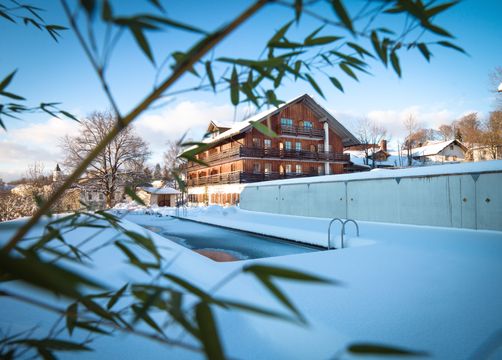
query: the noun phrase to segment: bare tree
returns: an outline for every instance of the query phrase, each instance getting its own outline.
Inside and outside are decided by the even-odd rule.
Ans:
[[[490,90],[495,93],[495,103],[494,101],[495,110],[499,111],[502,110],[502,92],[498,91],[499,87],[502,83],[502,66],[497,66],[494,70],[490,75]]]
[[[164,176],[166,179],[171,181],[182,178],[181,174],[183,167],[184,162],[179,156],[182,152],[182,148],[181,141],[167,141],[167,149],[164,153]]]
[[[150,154],[147,144],[141,138],[136,135],[130,126],[122,130],[100,153],[88,167],[88,177],[93,181],[93,186],[104,194],[107,206],[112,207],[117,188],[135,174],[138,164],[143,164]],[[107,112],[94,112],[81,122],[79,135],[72,137],[67,136],[62,140],[61,147],[66,154],[65,165],[74,169],[106,136],[116,123],[116,119],[111,113]]]
[[[403,146],[407,151],[408,166],[412,166],[412,155],[411,150],[416,144],[416,133],[420,128],[419,124],[413,115],[409,114],[408,118],[405,119],[403,123],[407,134],[407,136],[403,144]]]
[[[490,113],[490,115],[483,125],[484,130],[481,136],[482,143],[487,146],[490,153],[492,159],[496,159],[501,157],[502,153],[502,111],[495,111]]]
[[[377,122],[366,118],[364,118],[359,121],[357,130],[356,135],[361,144],[363,145],[363,149],[365,153],[365,164],[368,165],[370,157],[370,149],[371,151],[372,167],[375,168],[375,158],[373,155],[381,142],[381,141],[385,139],[387,135],[387,130],[381,125]]]
[[[443,124],[439,126],[438,130],[444,141],[450,140],[454,139],[455,135],[454,127],[450,124]]]

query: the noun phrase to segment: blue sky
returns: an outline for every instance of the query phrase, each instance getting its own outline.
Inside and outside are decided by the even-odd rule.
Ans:
[[[401,120],[411,112],[426,126],[434,126],[451,121],[468,112],[476,111],[486,115],[492,108],[494,95],[490,90],[489,73],[502,64],[502,25],[500,21],[502,2],[498,0],[465,0],[437,19],[437,23],[455,35],[455,42],[469,52],[467,56],[449,49],[433,48],[434,55],[429,64],[417,52],[402,54],[403,78],[398,78],[393,71],[378,63],[372,63],[371,75],[362,75],[359,83],[339,73],[346,93],[339,92],[322,77],[318,77],[327,98],[315,97],[348,128],[354,128],[358,118],[367,117],[380,122],[388,128],[391,140],[397,140],[403,135]],[[31,104],[53,101],[62,102],[61,107],[82,116],[94,110],[106,109],[109,105],[89,64],[73,33],[66,31],[59,43],[55,43],[46,34],[34,29],[0,20],[1,45],[0,60],[0,78],[14,70],[19,69],[9,91],[25,96]],[[210,119],[232,121],[235,115],[227,93],[193,92],[169,98],[168,105],[142,115],[136,125],[138,132],[151,143],[153,152],[152,163],[160,161],[165,142],[178,137],[188,129],[191,137],[198,138]],[[23,174],[30,162],[43,161],[49,171],[62,156],[57,145],[58,137],[75,132],[75,123],[69,120],[58,120],[44,114],[28,116],[22,121],[7,121],[8,132],[0,131],[0,178],[10,180]],[[157,72],[140,52],[134,42],[126,34],[114,52],[108,77],[114,94],[123,113],[133,108],[152,87]],[[273,4],[263,10],[218,47],[216,54],[246,57],[256,57],[262,51],[264,42],[283,24],[292,18],[292,12]],[[250,1],[168,1],[164,3],[170,17],[211,30],[230,20],[248,5]],[[185,49],[198,38],[194,35],[171,30],[166,34],[148,34],[158,62],[172,51]],[[58,1],[30,1],[46,9],[45,18],[47,22],[67,25]],[[290,83],[279,89],[278,94],[281,99],[287,100],[305,92],[316,95],[308,83]],[[121,11],[126,12],[153,10],[151,6],[139,1],[121,1]],[[305,29],[313,30],[318,24],[304,16],[300,28],[293,28],[292,33],[305,34]],[[195,82],[186,76],[174,88],[183,88]],[[361,5],[361,1],[345,1],[350,11]],[[240,107],[237,118],[241,118],[247,109]]]

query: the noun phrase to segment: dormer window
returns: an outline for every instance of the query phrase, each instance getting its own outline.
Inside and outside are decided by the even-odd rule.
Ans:
[[[310,121],[303,121],[303,126],[305,129],[309,129],[313,128],[313,123]]]

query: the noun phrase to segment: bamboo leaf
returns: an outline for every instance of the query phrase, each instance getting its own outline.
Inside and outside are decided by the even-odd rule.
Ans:
[[[288,30],[291,25],[292,25],[293,21],[291,21],[287,23],[276,32],[273,37],[269,40],[268,45],[270,47],[276,47],[272,44],[278,43],[284,36]]]
[[[359,355],[388,356],[427,356],[428,354],[424,352],[419,351],[415,351],[397,347],[378,344],[364,343],[355,343],[350,345],[347,349],[350,353]]]
[[[300,19],[302,13],[303,5],[303,0],[295,0],[295,19],[298,24]]]
[[[374,58],[374,55],[369,52],[369,51],[362,47],[357,44],[351,42],[347,42],[347,46],[351,47],[353,49],[362,57],[364,57],[364,55]]]
[[[83,344],[59,339],[47,338],[45,339],[23,339],[11,341],[7,344],[11,345],[18,344],[26,345],[38,348],[47,349],[58,351],[92,351],[92,349],[88,347]]]
[[[450,2],[444,3],[434,7],[427,9],[425,12],[428,17],[431,17],[436,15],[459,3],[459,1],[454,1]]]
[[[354,33],[352,22],[341,0],[331,0],[331,3],[334,10],[336,14],[344,26],[352,33]]]
[[[445,47],[451,48],[460,52],[465,53],[466,53],[464,49],[450,42],[446,41],[438,41],[437,43],[442,46]]]
[[[259,307],[249,304],[228,300],[221,300],[217,300],[224,304],[228,308],[233,308],[238,310],[247,312],[267,317],[275,318],[276,319],[291,322],[298,323],[297,319],[281,313],[277,312],[264,308]]]
[[[201,341],[204,347],[204,350],[207,357],[212,360],[224,360],[225,358],[218,331],[218,330],[211,310],[207,303],[201,302],[196,305],[195,314],[196,312],[196,320],[199,328]]]
[[[88,16],[92,18],[94,16],[96,8],[96,1],[94,0],[80,0],[80,6],[83,7],[86,12]]]
[[[301,281],[326,284],[340,284],[340,282],[315,275],[306,273],[302,271],[295,270],[281,267],[270,266],[264,265],[249,265],[242,270],[245,272],[250,272],[256,275],[271,277],[275,277],[293,280],[297,281]]]
[[[348,75],[353,78],[357,81],[358,81],[358,79],[356,75],[352,70],[347,64],[348,63],[343,62],[339,64],[339,67]]]
[[[71,336],[77,320],[78,312],[78,305],[77,303],[73,303],[67,308],[65,316],[66,316],[66,326],[68,331]]]
[[[313,46],[329,44],[342,38],[343,37],[335,36],[321,36],[323,37],[313,38],[310,39],[306,38],[304,44],[307,46]]]
[[[80,122],[75,116],[68,112],[61,110],[60,109],[60,113],[64,115],[69,118],[78,122]]]
[[[0,91],[0,95],[3,96],[16,100],[22,100],[20,101],[27,100],[23,97],[9,92],[4,91]]]
[[[161,258],[156,246],[155,245],[151,238],[145,236],[139,233],[131,231],[124,231],[124,234],[134,241],[137,244],[149,252],[158,260]]]
[[[128,286],[128,284],[126,284],[116,292],[110,299],[107,304],[107,309],[110,310],[117,302],[120,299],[127,288]]]
[[[15,75],[17,71],[18,70],[15,70],[12,72],[3,79],[0,83],[0,93],[9,85]]]
[[[146,205],[142,199],[130,188],[129,187],[125,187],[124,192],[134,201],[141,205],[146,206]]]
[[[171,274],[164,274],[163,276],[168,279],[172,281],[186,290],[192,294],[198,297],[202,300],[208,302],[213,302],[213,300],[212,296],[198,287],[175,275]]]
[[[210,82],[212,88],[215,93],[216,91],[216,85],[213,72],[211,67],[211,63],[210,61],[206,61],[205,63],[206,73]]]
[[[419,50],[428,62],[430,61],[431,54],[427,47],[425,43],[418,43],[418,45],[417,45]]]
[[[341,92],[345,92],[344,91],[343,87],[339,80],[334,77],[329,77],[329,78],[334,86],[338,88]]]
[[[268,137],[274,138],[278,136],[274,131],[267,126],[258,121],[250,121],[251,126],[257,130],[264,135]]]
[[[239,103],[239,86],[238,75],[236,69],[234,65],[232,72],[230,83],[231,101],[234,106],[238,105]]]
[[[398,57],[395,51],[392,51],[390,57],[391,63],[393,67],[393,68],[398,76],[401,77],[401,69]]]
[[[151,49],[149,44],[140,27],[136,26],[130,26],[129,28],[136,42],[143,52],[154,65],[155,63]]]
[[[304,73],[305,78],[306,78],[317,93],[323,98],[325,98],[325,97],[321,89],[317,83],[315,81],[308,73]]]
[[[136,305],[133,305],[132,308],[136,315],[152,328],[158,332],[162,334],[164,334],[163,330],[159,327],[157,323],[147,314],[149,313],[143,312],[142,313],[141,308]]]

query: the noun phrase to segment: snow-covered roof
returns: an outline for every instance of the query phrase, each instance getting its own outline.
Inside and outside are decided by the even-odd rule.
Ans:
[[[294,98],[280,105],[276,108],[269,109],[256,114],[240,122],[235,123],[227,130],[214,137],[203,139],[202,142],[208,144],[214,144],[239,134],[251,128],[251,122],[262,121],[271,116],[279,112],[284,108],[298,102],[305,101],[319,117],[323,117],[327,118],[330,125],[333,129],[342,139],[343,145],[347,146],[359,144],[359,141],[340,123],[327,111],[320,105],[308,94],[304,94]],[[186,150],[186,151],[194,149],[196,147],[194,146]],[[215,124],[217,122],[211,121]]]
[[[174,194],[181,194],[181,192],[173,188],[167,187],[158,188],[154,187],[141,187],[141,189],[151,194],[165,195]]]
[[[411,150],[413,156],[426,156],[435,155],[442,151],[445,148],[453,143],[457,144],[465,150],[465,146],[458,141],[459,140],[453,139],[455,140],[441,141],[432,141],[428,142],[425,146],[418,147]]]

